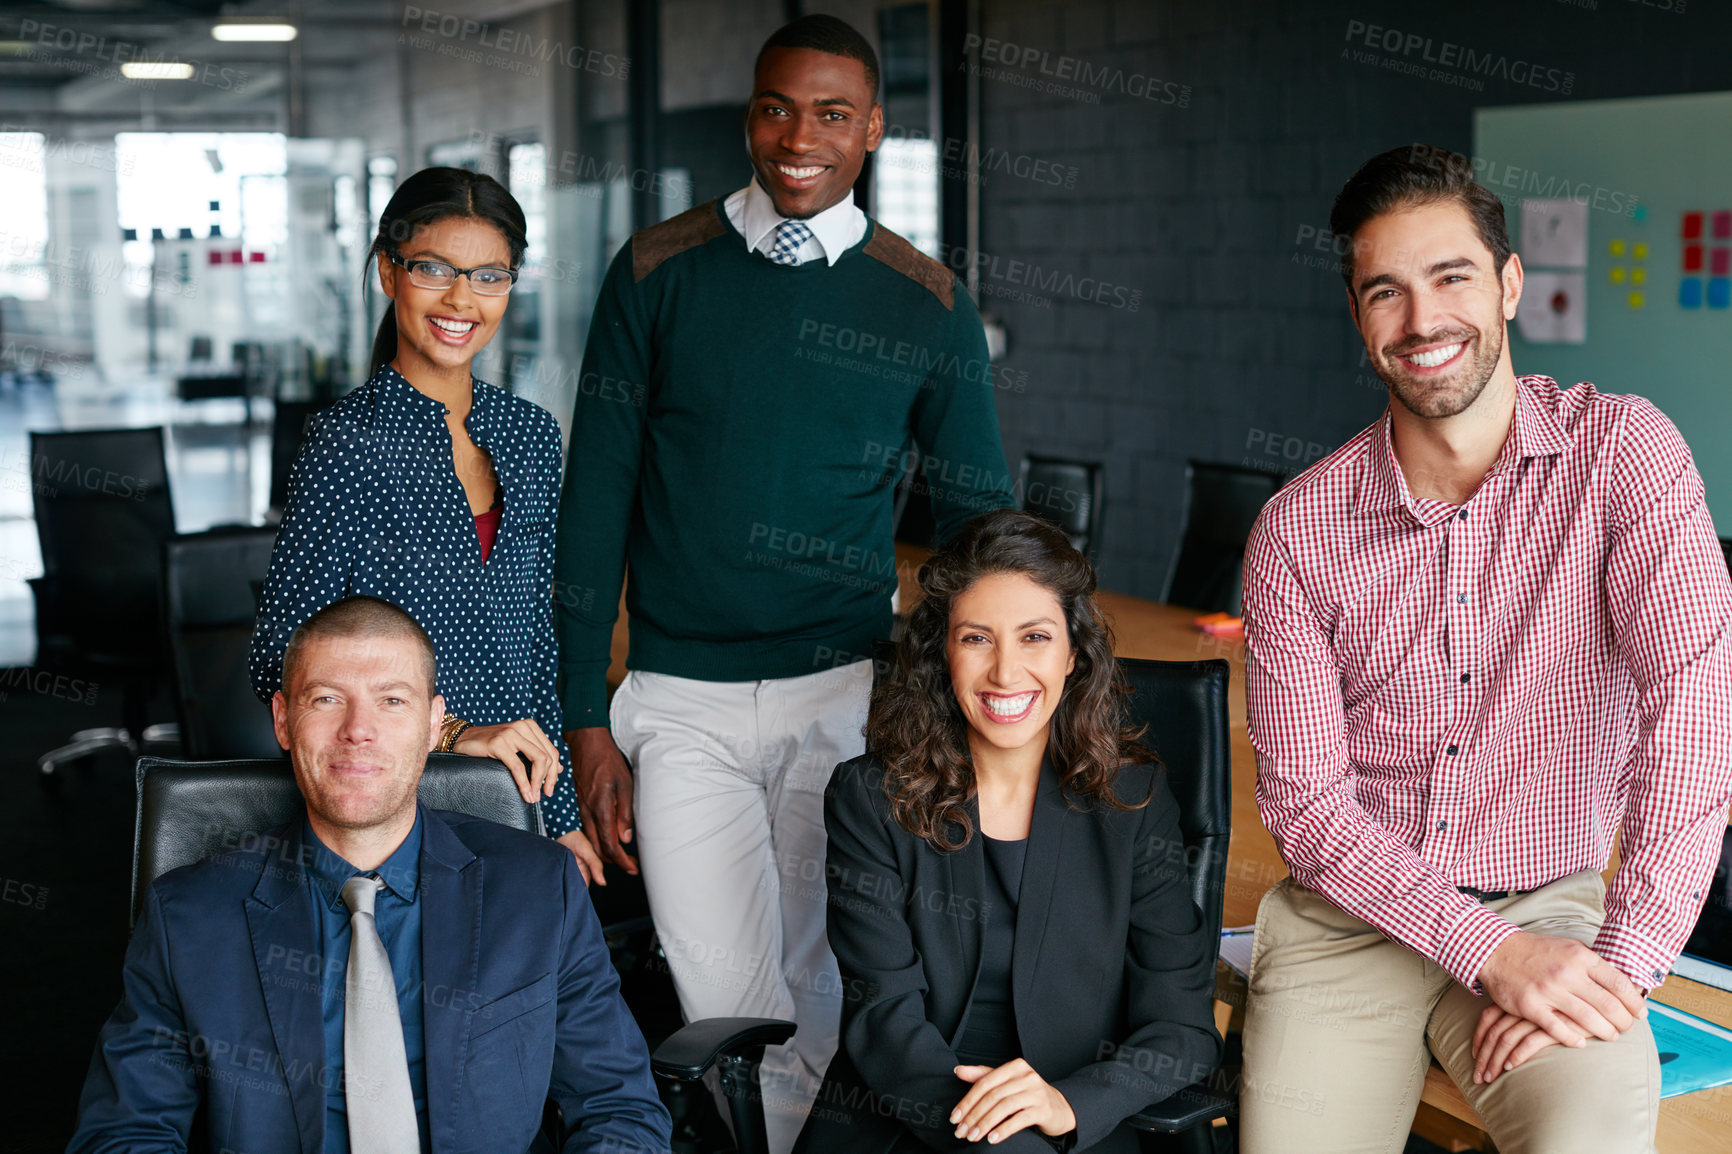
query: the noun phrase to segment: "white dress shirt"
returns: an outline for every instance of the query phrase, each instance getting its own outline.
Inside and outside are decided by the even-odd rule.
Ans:
[[[868,219],[849,196],[829,208],[803,221],[813,232],[796,253],[798,264],[821,258],[833,265],[840,255],[859,242],[865,235]],[[777,211],[770,196],[755,178],[746,187],[730,195],[723,206],[728,220],[743,236],[749,249],[768,255],[775,243],[775,229],[787,219]]]

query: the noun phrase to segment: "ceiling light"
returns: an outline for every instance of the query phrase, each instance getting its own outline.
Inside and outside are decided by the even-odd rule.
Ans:
[[[127,62],[121,65],[122,77],[138,80],[188,80],[194,76],[194,68],[192,64],[164,61]]]
[[[277,23],[227,22],[213,26],[211,36],[218,41],[253,42],[280,42],[291,41],[297,38],[298,30],[293,24]]]

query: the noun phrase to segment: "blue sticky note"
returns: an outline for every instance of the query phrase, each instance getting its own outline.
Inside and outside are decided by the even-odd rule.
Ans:
[[[1722,277],[1714,277],[1709,280],[1707,291],[1707,303],[1710,308],[1725,309],[1732,306],[1732,278]]]
[[[1680,280],[1679,299],[1680,308],[1691,309],[1697,309],[1702,307],[1703,300],[1702,283],[1700,279],[1687,277]]]

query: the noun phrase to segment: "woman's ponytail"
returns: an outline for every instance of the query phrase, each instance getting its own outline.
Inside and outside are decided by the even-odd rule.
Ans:
[[[380,368],[396,359],[398,347],[398,332],[395,317],[394,302],[387,302],[388,306],[378,328],[372,348],[371,361],[368,373],[370,379]]]

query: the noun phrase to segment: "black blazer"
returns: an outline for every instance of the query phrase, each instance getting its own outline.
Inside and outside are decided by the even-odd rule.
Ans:
[[[1213,1023],[1213,971],[1218,945],[1191,898],[1177,807],[1160,767],[1130,764],[1119,771],[1118,797],[1149,804],[1134,810],[1068,806],[1050,763],[1043,766],[1025,858],[1013,947],[1013,997],[1023,1057],[1067,1099],[1077,1118],[1076,1149],[1132,1154],[1136,1137],[1118,1124],[1135,1112],[1206,1076],[1219,1062],[1221,1041]],[[1051,1154],[1053,1146],[1032,1127],[993,1147],[957,1141],[947,1116],[967,1088],[952,1072],[980,965],[985,860],[975,804],[976,834],[962,850],[943,854],[902,828],[891,814],[881,765],[870,754],[838,765],[826,793],[828,933],[843,978],[842,1040],[796,1148],[796,1154],[875,1154],[924,1148]]]

